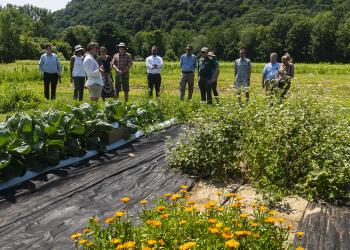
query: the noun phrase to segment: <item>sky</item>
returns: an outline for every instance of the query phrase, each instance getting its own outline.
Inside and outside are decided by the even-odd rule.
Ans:
[[[55,11],[64,8],[65,6],[69,1],[70,0],[0,0],[0,4],[1,6],[5,6],[7,4],[12,4],[22,6],[20,5],[30,4],[35,6],[50,9],[51,11]]]

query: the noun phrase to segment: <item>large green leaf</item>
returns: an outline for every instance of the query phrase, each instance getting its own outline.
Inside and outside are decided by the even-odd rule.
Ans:
[[[11,152],[14,152],[22,155],[26,155],[30,153],[31,153],[31,146],[29,145],[23,145],[19,147],[17,147],[11,150]]]
[[[64,141],[62,140],[49,140],[48,143],[49,146],[57,146],[55,147],[63,148],[64,146]]]
[[[58,127],[60,126],[61,122],[62,113],[58,111],[52,111],[52,110],[48,112],[47,119],[49,123],[53,126],[57,128]]]
[[[77,135],[83,135],[85,132],[85,128],[82,126],[76,125],[74,125],[70,128],[69,133]]]
[[[58,129],[57,128],[52,126],[47,126],[49,127],[45,127],[44,130],[45,134],[49,136],[54,134],[58,132]]]
[[[7,130],[3,130],[1,131],[0,132],[0,148],[4,146],[6,144],[7,144],[10,138],[10,134]]]
[[[22,114],[20,121],[20,124],[19,125],[23,133],[32,133],[33,131],[32,119],[26,114]]]

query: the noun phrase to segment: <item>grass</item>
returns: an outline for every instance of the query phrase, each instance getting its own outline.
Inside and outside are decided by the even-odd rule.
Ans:
[[[296,64],[296,75],[291,88],[292,97],[300,93],[315,96],[322,102],[329,103],[330,101],[342,108],[346,114],[350,116],[350,99],[347,97],[350,90],[350,65],[316,64]],[[0,92],[5,93],[15,83],[20,87],[24,87],[38,95],[43,96],[43,85],[40,74],[37,69],[37,61],[17,61],[17,63],[2,65],[0,71]],[[166,62],[162,74],[163,79],[161,89],[162,100],[177,102],[180,73],[177,62]],[[57,100],[53,101],[45,101],[37,106],[36,109],[48,109],[51,107],[59,107],[65,104],[76,104],[72,97],[73,91],[70,86],[68,70],[70,62],[62,61],[63,71],[62,83],[58,85],[57,94]],[[141,96],[145,97],[147,88],[145,67],[143,62],[135,62],[131,69],[130,80],[130,102],[138,102]],[[234,79],[232,62],[223,62],[221,65],[221,73],[218,86],[220,96],[225,100],[235,98],[232,87]],[[253,63],[253,69],[251,87],[251,95],[253,100],[264,101],[265,95],[261,88],[261,72],[264,64],[260,63]],[[199,102],[200,99],[198,86],[195,83],[195,89],[194,102]],[[88,90],[85,91],[84,101],[88,102]],[[0,119],[4,119],[6,114],[0,114]],[[120,97],[123,98],[123,93]]]

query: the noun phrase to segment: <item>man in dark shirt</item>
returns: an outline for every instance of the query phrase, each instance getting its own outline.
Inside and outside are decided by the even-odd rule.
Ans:
[[[201,50],[201,57],[198,62],[198,72],[199,80],[198,84],[200,89],[201,95],[201,99],[202,103],[207,101],[208,104],[212,104],[212,96],[211,91],[212,89],[211,85],[215,80],[216,64],[214,60],[208,56],[208,48],[204,47]]]

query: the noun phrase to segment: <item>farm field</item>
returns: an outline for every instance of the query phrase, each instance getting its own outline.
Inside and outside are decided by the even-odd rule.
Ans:
[[[339,242],[337,250],[350,245],[346,236],[348,232],[337,228],[349,228],[350,176],[350,125],[350,66],[330,64],[296,64],[296,75],[284,104],[270,105],[261,87],[262,63],[253,63],[250,104],[240,108],[232,88],[233,78],[232,62],[222,62],[219,80],[219,93],[222,105],[201,104],[197,84],[193,101],[180,102],[178,96],[179,71],[177,62],[166,62],[162,75],[161,98],[150,102],[147,96],[145,67],[143,62],[135,62],[130,73],[130,104],[100,101],[96,107],[73,101],[68,74],[68,62],[64,60],[62,83],[58,85],[56,101],[48,101],[43,98],[43,84],[35,61],[19,61],[12,64],[0,65],[0,120],[4,121],[0,135],[0,183],[8,177],[8,172],[2,170],[7,159],[11,168],[19,169],[18,161],[31,171],[34,167],[25,160],[40,160],[43,153],[50,161],[50,151],[55,153],[54,164],[71,155],[80,155],[91,146],[102,153],[97,136],[105,129],[110,129],[109,123],[117,121],[131,131],[146,130],[150,126],[175,117],[179,124],[162,132],[149,134],[133,144],[60,171],[49,173],[0,196],[0,225],[7,230],[0,232],[0,239],[13,248],[23,248],[22,242],[27,241],[33,247],[53,248],[57,242],[68,249],[73,246],[82,249],[149,249],[202,249],[210,244],[215,249],[305,249],[313,249],[318,244],[327,244],[334,241],[333,235]],[[195,181],[209,179],[231,182],[235,188],[222,185],[211,200],[203,202],[193,193],[210,194]],[[296,212],[280,203],[285,196],[302,196],[303,208],[297,221],[286,221],[285,216]],[[328,229],[321,226],[314,230],[315,222],[302,214],[319,216],[335,227],[334,233],[315,241],[315,234],[325,234]],[[246,201],[247,187],[259,193],[257,201]],[[28,123],[38,125],[45,136],[39,139],[37,129],[28,132]],[[45,239],[38,241],[31,232],[45,233]],[[38,141],[52,151],[33,147]],[[29,186],[34,186],[43,191],[39,197]],[[12,242],[11,236],[21,234],[19,242]],[[86,89],[83,103],[88,103],[88,93]],[[12,225],[19,215],[22,223]],[[31,219],[48,223],[30,223]],[[328,216],[337,210],[337,217]],[[21,114],[14,116],[19,111],[33,116]],[[79,129],[79,123],[83,124],[84,130]],[[344,215],[345,221],[337,220]],[[272,234],[275,241],[268,240]],[[132,225],[141,220],[141,225]],[[51,211],[61,211],[52,215]],[[50,202],[56,203],[54,209]]]

